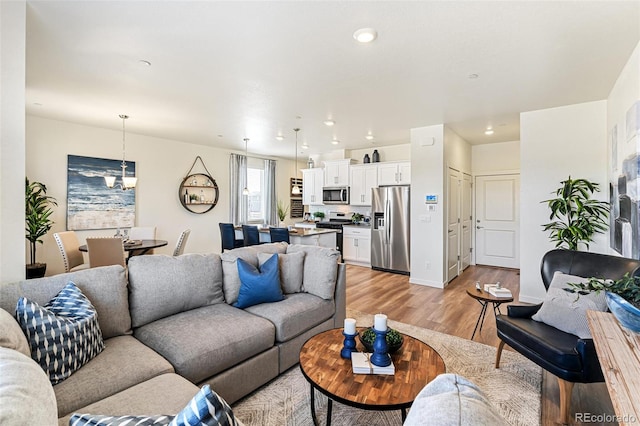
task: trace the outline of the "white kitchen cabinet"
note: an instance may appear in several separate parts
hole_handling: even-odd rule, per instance
[[[371,228],[366,226],[347,226],[343,226],[343,259],[346,263],[370,267],[371,259]]]
[[[378,186],[393,185],[403,185],[410,184],[411,176],[411,162],[400,162],[396,163],[392,162],[386,163],[377,163],[378,169]]]
[[[378,186],[378,168],[376,164],[364,164],[362,165],[354,165],[350,167],[350,204],[357,206],[371,206],[371,189]]]
[[[349,186],[349,170],[351,159],[345,159],[341,160],[324,161],[324,186],[330,187],[345,186]]]
[[[323,205],[322,198],[322,189],[324,181],[324,171],[320,168],[314,168],[310,169],[302,169],[303,179],[303,205]]]

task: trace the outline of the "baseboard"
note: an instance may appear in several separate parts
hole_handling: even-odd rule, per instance
[[[410,277],[409,282],[413,284],[423,285],[426,286],[442,289],[445,287],[445,283],[435,281],[418,279],[416,278]]]

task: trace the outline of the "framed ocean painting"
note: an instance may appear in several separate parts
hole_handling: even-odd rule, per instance
[[[67,230],[81,230],[119,228],[132,227],[135,223],[135,190],[123,190],[116,188],[121,181],[122,170],[120,160],[68,155],[67,180]],[[116,176],[116,185],[113,189],[108,188],[105,183],[104,176]],[[127,176],[135,176],[135,162],[126,161]]]

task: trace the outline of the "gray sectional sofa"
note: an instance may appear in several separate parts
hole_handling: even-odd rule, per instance
[[[130,259],[127,271],[119,266],[96,268],[34,280],[0,285],[0,307],[13,315],[18,297],[25,296],[43,306],[72,280],[95,306],[106,347],[101,353],[62,382],[54,386],[29,386],[14,381],[23,374],[10,374],[30,363],[24,354],[24,343],[10,333],[15,328],[6,322],[7,315],[0,316],[0,424],[21,424],[19,410],[8,406],[24,401],[27,407],[47,407],[46,397],[53,398],[59,424],[68,424],[69,416],[75,412],[116,415],[135,414],[176,414],[205,383],[231,404],[277,376],[297,363],[300,346],[311,336],[333,327],[342,327],[346,308],[345,266],[338,263],[338,252],[332,249],[276,243],[237,249],[221,254],[188,254],[176,257],[160,255],[138,256]],[[233,307],[240,283],[237,274],[236,259],[241,258],[257,267],[259,260],[258,253],[303,254],[302,270],[285,263],[280,272],[289,276],[288,281],[302,278],[302,288],[290,288],[282,301],[255,305],[244,309]],[[16,397],[16,385],[21,396],[33,392],[42,402],[27,396]]]

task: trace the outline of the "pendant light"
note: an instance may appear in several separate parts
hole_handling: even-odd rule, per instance
[[[243,190],[242,191],[242,195],[247,196],[249,195],[249,191],[247,185],[248,181],[248,177],[246,172],[245,174],[245,186]],[[245,164],[248,160],[248,154],[247,145],[249,140],[248,138],[244,138],[245,146]],[[249,167],[245,167],[245,173],[248,168]]]
[[[294,129],[296,135],[295,140],[295,153],[294,174],[294,178],[296,179],[296,183],[293,187],[291,193],[294,195],[299,195],[301,194],[301,190],[297,183],[298,171],[297,166],[298,168],[297,155],[297,151],[298,133],[300,129],[298,128],[294,128],[293,131]]]
[[[129,118],[129,116],[122,114],[118,116],[122,119],[122,130],[123,128],[122,145],[123,157],[121,165],[122,173],[121,180],[122,178],[122,183],[117,185],[120,189],[125,190],[134,189],[138,180],[135,176],[131,177],[126,177],[126,167],[127,167],[125,159],[125,120]],[[104,176],[106,186],[109,188],[114,188],[116,176]]]

